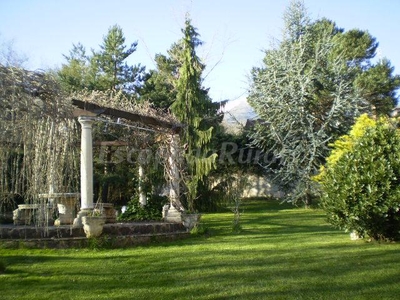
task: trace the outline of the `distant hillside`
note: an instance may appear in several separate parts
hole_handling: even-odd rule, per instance
[[[224,127],[226,127],[229,132],[235,132],[245,125],[247,120],[252,120],[256,119],[257,115],[253,109],[248,103],[246,97],[242,97],[237,99],[229,101],[225,106],[223,110],[224,112],[224,118],[222,123]]]

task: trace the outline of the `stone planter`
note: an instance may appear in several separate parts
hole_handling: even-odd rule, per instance
[[[39,198],[47,198],[49,207],[51,207],[55,204],[57,205],[58,213],[58,219],[54,223],[55,226],[66,225],[74,224],[73,223],[76,212],[76,207],[78,198],[79,200],[80,194],[78,193],[48,193],[46,194],[39,194]]]
[[[83,216],[82,219],[83,228],[87,238],[91,238],[100,236],[102,234],[104,223],[105,225],[105,218],[102,216]]]
[[[76,200],[77,198],[73,196],[71,197],[66,196],[61,198],[57,199],[57,206],[59,214],[59,217],[55,225],[67,225],[72,224],[76,213],[76,209],[75,208],[76,204]]]
[[[40,214],[38,213],[40,206],[37,204],[20,204],[17,209],[13,211],[13,217],[14,225],[29,225],[34,224],[37,220],[37,216]]]
[[[181,216],[183,225],[187,230],[188,231],[192,230],[199,222],[202,214],[196,213],[193,214],[182,214]]]
[[[105,218],[105,222],[108,223],[116,223],[116,212],[114,208],[112,203],[99,203],[97,206],[99,207],[94,210],[96,210],[102,214]]]

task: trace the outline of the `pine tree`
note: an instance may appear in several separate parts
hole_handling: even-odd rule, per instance
[[[150,71],[147,75],[143,86],[140,91],[141,99],[150,102],[156,107],[164,110],[168,110],[177,97],[176,82],[179,77],[179,70],[182,66],[182,60],[181,58],[183,50],[182,41],[178,41],[171,46],[167,51],[167,55],[161,54],[156,54],[155,57],[156,69]]]
[[[69,55],[64,55],[64,57],[67,61],[67,64],[64,64],[58,73],[59,78],[61,83],[65,90],[69,92],[79,91],[85,89],[92,89],[94,82],[93,82],[96,78],[96,69],[92,67],[91,61],[90,57],[86,53],[86,49],[82,44],[78,43],[77,45],[73,44],[72,50],[70,50]]]
[[[175,100],[177,95],[174,83],[178,77],[180,64],[175,54],[177,48],[175,43],[168,52],[168,56],[161,54],[155,55],[156,69],[151,71],[145,76],[144,83],[139,92],[141,100],[151,102],[155,107],[167,111]]]
[[[129,66],[126,62],[127,58],[136,51],[137,46],[137,42],[132,43],[128,48],[125,44],[125,38],[121,28],[117,25],[113,25],[109,30],[107,35],[103,38],[103,42],[100,46],[101,50],[99,52],[95,52],[93,57],[98,67],[100,72],[103,76],[101,78],[104,85],[104,89],[121,89],[127,92],[136,92],[137,87],[140,85],[142,78],[141,76],[145,68],[139,65],[135,66]]]
[[[381,115],[389,115],[398,102],[398,99],[395,92],[400,86],[400,75],[393,75],[394,69],[388,59],[385,58],[380,60],[374,65],[364,71],[359,73],[355,79],[354,84],[361,92],[363,98],[369,103],[371,112],[374,116]]]
[[[100,51],[96,51],[92,50],[92,54],[87,54],[84,46],[79,43],[74,45],[68,56],[64,54],[67,64],[64,64],[58,73],[61,83],[67,91],[79,91],[83,89],[105,91],[107,90],[118,89],[130,94],[135,94],[141,85],[145,68],[139,65],[133,66],[127,64],[126,59],[136,51],[137,42],[132,43],[128,48],[125,44],[125,38],[121,28],[117,25],[113,25],[109,30],[106,36],[103,37],[103,42],[100,46]]]

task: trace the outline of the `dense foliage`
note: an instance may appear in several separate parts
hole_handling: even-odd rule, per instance
[[[330,59],[329,55],[333,49],[331,41],[334,26],[323,26],[316,34],[302,6],[291,6],[285,16],[286,30],[283,41],[275,48],[266,52],[264,60],[264,66],[253,70],[249,102],[262,120],[256,126],[256,130],[251,136],[254,144],[267,152],[272,152],[279,162],[279,167],[274,170],[276,177],[276,182],[293,194],[290,201],[295,202],[300,200],[309,205],[314,194],[313,183],[310,179],[310,175],[314,174],[327,153],[327,142],[335,132],[347,127],[360,106],[360,100],[356,95],[346,75],[347,69],[340,61]],[[319,42],[315,41],[318,36]]]
[[[268,165],[264,166],[275,173],[276,182],[289,192],[288,200],[293,202],[302,201],[307,205],[315,198],[317,189],[310,177],[315,174],[329,152],[328,143],[348,131],[355,117],[364,111],[376,114],[387,114],[397,101],[394,91],[400,86],[400,77],[392,75],[393,69],[387,60],[380,61],[374,66],[370,60],[374,57],[378,43],[367,31],[354,30],[346,31],[337,27],[334,22],[324,19],[311,21],[302,2],[293,1],[284,15],[285,28],[281,41],[276,43],[272,49],[266,51],[262,67],[253,69],[249,98],[249,102],[255,110],[260,118],[255,131],[251,136],[253,144],[274,155],[279,164],[277,168]]]
[[[331,147],[331,151],[329,155],[326,159],[326,164],[320,167],[319,174],[312,177],[312,179],[318,182],[322,182],[326,171],[325,165],[329,168],[334,166],[339,159],[345,154],[352,151],[356,142],[363,136],[368,128],[376,126],[376,121],[368,116],[366,113],[357,118],[355,123],[348,134],[340,136],[339,138],[329,145]]]
[[[378,45],[377,39],[365,30],[353,29],[346,31],[327,19],[311,20],[302,2],[293,0],[284,15],[284,29],[282,38],[266,51],[262,66],[252,70],[249,101],[260,118],[250,135],[251,145],[242,137],[231,137],[218,130],[221,117],[218,111],[219,105],[213,102],[203,84],[203,72],[206,67],[195,51],[202,43],[190,19],[186,18],[182,38],[167,51],[167,55],[157,54],[155,58],[156,69],[144,75],[144,67],[129,65],[127,61],[136,50],[138,42],[125,45],[125,38],[121,28],[117,25],[110,27],[98,49],[87,53],[85,47],[79,43],[74,45],[57,75],[64,92],[73,93],[84,91],[103,91],[120,93],[129,99],[129,103],[150,101],[152,106],[171,112],[186,128],[181,132],[182,164],[180,169],[185,188],[183,198],[190,210],[216,208],[211,202],[218,197],[223,198],[235,172],[243,169],[243,151],[233,157],[234,163],[216,160],[227,142],[250,151],[255,148],[261,149],[267,157],[264,167],[274,175],[277,183],[288,191],[288,201],[295,203],[302,200],[307,206],[318,194],[317,184],[311,178],[325,162],[330,150],[330,143],[348,131],[357,116],[364,112],[377,116],[388,114],[397,102],[396,90],[400,85],[400,76],[392,74],[394,70],[388,59],[374,60]],[[165,183],[160,165],[147,166],[146,172],[147,178],[140,177],[135,166],[140,165],[139,157],[133,155],[131,163],[121,163],[114,145],[93,151],[99,158],[94,160],[96,198],[116,203],[125,201],[140,189],[157,194],[155,186],[161,186]],[[333,144],[334,150],[328,160],[327,168],[333,168],[338,161],[351,154],[355,145],[352,141],[342,138]],[[121,141],[122,133],[115,129],[110,129],[107,124],[96,124],[93,131],[97,140],[112,142]],[[157,137],[146,135],[144,143],[130,143],[126,145],[139,149],[154,146]],[[7,65],[24,62],[4,58],[13,53],[0,51],[0,63]],[[8,164],[17,170],[20,164],[16,155],[13,162]],[[49,161],[55,162],[60,151],[56,151]],[[247,169],[259,171],[254,164]],[[319,179],[328,175],[323,170]],[[53,139],[45,130],[46,138]],[[36,137],[30,135],[29,142]],[[119,101],[117,96],[112,101]]]
[[[400,239],[400,135],[397,120],[382,119],[376,122],[368,122],[363,116],[355,125],[351,134],[343,137],[334,144],[334,150],[331,155],[329,162],[323,172],[318,178],[323,190],[321,205],[326,210],[329,223],[342,229],[355,232],[361,236],[369,236],[375,239],[383,239],[396,240]],[[364,133],[360,137],[357,133],[361,128]]]
[[[157,67],[156,70],[150,70],[145,76],[143,85],[140,89],[140,101],[150,101],[154,106],[163,110],[168,110],[176,98],[177,91],[176,90],[174,84],[178,76],[179,68],[181,64],[177,59],[180,48],[178,43],[174,43],[168,51],[168,56],[161,54],[156,54],[155,59],[154,58]]]

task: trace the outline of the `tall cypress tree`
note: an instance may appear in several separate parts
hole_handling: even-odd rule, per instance
[[[187,188],[187,201],[189,211],[196,209],[195,204],[195,199],[200,196],[198,189],[199,184],[210,171],[216,167],[216,162],[217,154],[209,154],[209,145],[213,135],[214,127],[210,124],[210,120],[216,116],[215,106],[208,95],[208,90],[202,87],[202,73],[205,67],[196,53],[196,48],[202,44],[196,29],[192,26],[190,18],[186,17],[185,26],[182,31],[183,35],[181,42],[181,49],[178,59],[180,61],[179,76],[175,84],[176,92],[176,99],[171,106],[171,111],[186,127],[181,136],[181,141],[185,151],[185,159],[187,167],[186,174],[184,177],[185,184]]]

